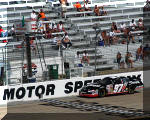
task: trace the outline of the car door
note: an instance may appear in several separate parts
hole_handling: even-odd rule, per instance
[[[109,78],[109,80],[108,78],[106,82],[105,80],[106,89],[108,94],[112,94],[113,92],[113,83],[111,78]]]
[[[114,88],[113,93],[118,93],[122,92],[123,85],[124,85],[121,79],[122,78],[119,78],[115,80]]]

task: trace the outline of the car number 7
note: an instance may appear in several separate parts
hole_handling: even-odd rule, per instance
[[[115,85],[114,92],[113,90],[114,93],[121,92],[123,85],[124,84],[119,84]]]

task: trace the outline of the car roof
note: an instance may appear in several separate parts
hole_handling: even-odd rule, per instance
[[[87,84],[86,88],[87,87],[100,87],[100,85],[95,83],[91,84]]]

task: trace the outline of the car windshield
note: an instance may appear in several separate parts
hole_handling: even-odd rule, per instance
[[[104,79],[99,81],[100,85],[101,84],[107,85],[112,84],[111,79],[112,78],[106,77],[108,78],[104,78]]]
[[[129,82],[129,78],[124,78],[126,77],[122,78],[123,83]]]

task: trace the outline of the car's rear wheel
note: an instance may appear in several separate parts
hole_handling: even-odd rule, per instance
[[[130,94],[134,94],[135,90],[135,88],[133,87],[129,87],[128,90],[129,95]]]
[[[100,89],[98,95],[100,97],[102,97],[106,96],[106,90],[104,89]]]

